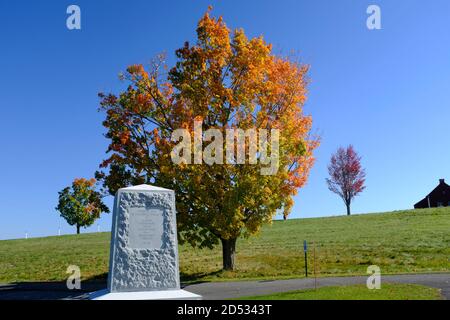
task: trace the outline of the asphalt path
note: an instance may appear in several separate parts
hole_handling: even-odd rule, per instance
[[[205,299],[226,299],[250,296],[264,295],[282,292],[306,289],[313,289],[316,281],[312,278],[303,278],[301,279],[278,280],[268,281],[252,281],[203,283],[190,285],[185,287],[185,290],[201,295]],[[383,283],[417,284],[437,288],[441,290],[441,294],[444,299],[450,300],[450,274],[419,274],[397,275],[381,276],[381,290]],[[317,278],[317,287],[354,285],[357,284],[365,284],[368,277],[359,276],[354,277],[335,277]]]

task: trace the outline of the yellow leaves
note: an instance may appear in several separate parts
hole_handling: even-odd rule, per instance
[[[138,105],[142,105],[140,106],[147,104],[149,101],[149,97],[147,95],[141,94],[139,93],[136,98],[137,101],[136,101]]]
[[[83,178],[75,178],[73,182],[73,185],[79,187],[85,187],[85,188],[94,186],[96,182],[96,179],[94,178],[89,179]]]
[[[85,207],[85,210],[87,214],[91,214],[98,209],[96,207],[94,204],[90,203]]]
[[[128,144],[126,143],[129,141],[130,137],[130,132],[128,131],[123,131],[122,133],[121,131],[119,138],[122,145]]]
[[[136,65],[132,65],[127,68],[127,72],[131,74],[141,74],[145,72],[142,64],[134,64]]]
[[[263,37],[248,39],[242,29],[234,31],[230,40],[230,31],[221,17],[217,19],[209,16],[210,9],[200,20],[197,29],[197,42],[193,45],[188,44],[176,51],[177,63],[170,71],[168,76],[160,71],[159,64],[151,65],[148,74],[141,65],[132,65],[127,69],[131,87],[116,100],[104,98],[104,108],[107,112],[106,126],[112,142],[108,151],[112,151],[111,157],[104,163],[104,167],[117,167],[108,181],[113,188],[119,187],[121,181],[132,182],[144,175],[178,191],[183,198],[177,205],[183,219],[180,227],[194,234],[195,228],[205,228],[226,239],[236,237],[242,232],[249,234],[257,232],[262,223],[270,221],[277,209],[283,208],[288,212],[293,204],[292,197],[307,181],[309,172],[314,162],[313,151],[318,145],[318,139],[310,137],[312,118],[302,113],[307,94],[307,66],[272,53],[272,46],[264,41]],[[252,129],[271,129],[276,128],[280,130],[279,170],[274,175],[264,176],[260,174],[261,165],[228,163],[224,165],[186,164],[175,165],[169,157],[175,142],[171,140],[171,133],[177,129],[186,129],[193,135],[195,121],[201,122],[204,129],[215,128],[223,131],[227,128]],[[272,144],[268,149],[272,154]]]
[[[204,60],[208,60],[211,66],[215,65],[219,68],[222,68],[226,63],[231,54],[230,35],[230,29],[229,31],[221,16],[217,19],[209,17],[209,9],[198,23],[197,33],[199,48],[199,54]]]
[[[161,135],[160,137],[158,128],[155,128],[152,132],[154,141],[157,146],[161,143]]]
[[[264,189],[263,193],[265,197],[270,197],[272,194],[272,190],[266,186]]]
[[[166,97],[170,97],[173,93],[173,85],[169,82],[165,82],[161,84],[161,89],[162,87],[161,93]]]

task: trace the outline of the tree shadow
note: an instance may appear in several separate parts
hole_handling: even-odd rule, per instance
[[[98,274],[85,279],[84,281],[91,283],[102,282],[106,283],[108,275],[108,272],[103,272],[105,273]]]
[[[0,300],[49,300],[70,299],[83,300],[89,298],[89,293],[107,288],[107,279],[108,273],[106,272],[81,280],[81,289],[69,289],[65,280],[63,281],[45,281],[23,282],[16,282],[5,284],[0,284]],[[223,270],[218,270],[212,272],[186,273],[180,272],[181,287],[183,288],[189,285],[198,284],[208,282],[205,278],[222,274]]]
[[[51,281],[14,282],[6,284],[0,284],[0,300],[45,300],[68,299],[89,299],[89,292],[94,292],[100,290],[105,289],[107,285],[107,273],[97,275],[83,279],[81,279],[80,288],[68,289],[67,280]]]
[[[0,300],[48,300],[71,299],[75,299],[79,300],[88,299],[90,293],[99,290],[104,289],[106,285],[106,281],[89,281],[85,280],[81,281],[81,285],[80,289],[69,289],[67,285],[66,281],[33,282],[17,282],[0,285]]]
[[[183,285],[185,286],[188,285],[203,283],[211,281],[205,280],[205,278],[213,276],[217,276],[223,273],[223,270],[220,269],[215,271],[210,272],[206,272],[190,273],[188,274],[184,272],[180,272],[180,280],[182,284]]]

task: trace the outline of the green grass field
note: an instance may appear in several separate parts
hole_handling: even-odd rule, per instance
[[[185,246],[180,247],[180,263],[182,281],[212,280],[263,279],[304,277],[303,239],[316,243],[317,272],[320,276],[343,275],[365,275],[367,266],[375,264],[381,268],[381,274],[431,272],[450,272],[450,208],[435,209],[403,211],[389,213],[277,221],[272,225],[264,227],[259,235],[238,241],[236,262],[237,270],[233,272],[221,272],[221,247],[211,250],[200,250]],[[68,265],[79,265],[83,279],[106,278],[109,260],[110,233],[87,234],[16,240],[0,241],[0,283],[30,281],[59,281],[67,278],[66,270]],[[312,251],[310,256],[310,270],[312,270]]]
[[[362,285],[331,287],[325,287],[316,289],[303,290],[260,296],[244,297],[237,300],[441,300],[442,298],[439,289],[432,288],[424,286],[407,284],[383,284],[379,290],[368,290],[366,286]]]

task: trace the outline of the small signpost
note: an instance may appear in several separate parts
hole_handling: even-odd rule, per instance
[[[307,242],[305,239],[303,245],[304,249],[305,265],[305,277],[308,277],[308,269],[307,262],[308,264],[307,257]]]
[[[316,266],[316,250],[315,241],[313,241],[313,257],[314,265],[313,263],[314,271],[314,285],[316,291],[317,289],[317,283]]]

